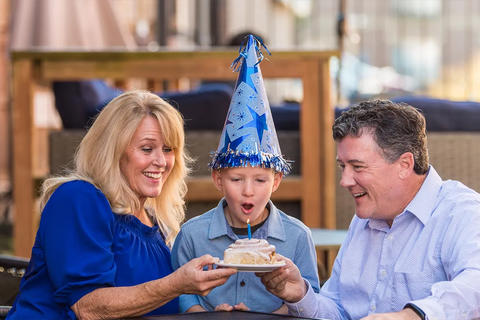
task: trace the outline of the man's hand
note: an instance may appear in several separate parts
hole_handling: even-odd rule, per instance
[[[205,255],[198,258],[193,259],[175,271],[171,276],[173,276],[172,285],[175,288],[179,288],[181,294],[188,294],[207,295],[212,289],[225,283],[231,275],[236,274],[236,269],[228,268],[223,268],[213,269],[213,264],[218,263],[218,258],[215,258],[209,255]],[[204,271],[206,265],[208,270]]]
[[[298,302],[306,295],[307,288],[298,268],[291,260],[280,255],[276,255],[280,258],[279,260],[285,261],[286,265],[271,272],[267,273],[257,273],[256,275],[260,277],[262,282],[268,291],[285,301],[290,302]]]
[[[408,308],[407,308],[397,312],[390,313],[374,314],[370,315],[361,319],[362,320],[419,320],[420,318],[414,311]]]

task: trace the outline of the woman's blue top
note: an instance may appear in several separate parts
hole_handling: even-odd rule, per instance
[[[166,245],[162,234],[157,225],[149,228],[132,215],[122,215],[113,213],[107,199],[101,191],[88,182],[78,180],[62,184],[52,195],[43,210],[29,265],[21,282],[20,291],[6,319],[77,319],[70,307],[86,294],[96,289],[104,287],[131,286],[163,277],[173,272],[170,262],[170,250]],[[153,315],[178,312],[178,297],[148,314]]]

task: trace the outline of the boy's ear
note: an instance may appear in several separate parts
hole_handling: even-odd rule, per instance
[[[274,182],[272,190],[272,192],[275,192],[278,188],[280,184],[283,177],[283,173],[279,172],[274,172]]]
[[[212,170],[211,174],[213,182],[216,187],[218,191],[222,192],[223,188],[223,186],[221,178],[221,172],[218,170]]]

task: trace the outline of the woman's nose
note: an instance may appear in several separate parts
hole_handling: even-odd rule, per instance
[[[166,160],[165,156],[163,152],[158,152],[155,157],[153,163],[155,165],[159,167],[165,167],[166,165]]]

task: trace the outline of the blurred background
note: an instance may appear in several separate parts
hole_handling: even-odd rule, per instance
[[[234,38],[244,32],[252,32],[262,37],[270,50],[334,50],[340,53],[330,61],[332,89],[332,106],[339,108],[348,106],[358,101],[378,97],[426,96],[451,101],[480,101],[480,93],[480,1],[471,0],[202,0],[0,0],[0,223],[1,251],[11,252],[12,188],[11,69],[10,52],[37,49],[64,50],[140,50],[155,51],[165,47],[179,50],[237,45]],[[62,129],[64,125],[55,104],[55,96],[50,85],[39,83],[34,93],[34,120],[37,133],[34,147],[38,156],[35,167],[37,177],[47,175],[49,171],[46,153],[48,131]],[[271,105],[302,102],[302,83],[298,80],[265,80]],[[141,79],[122,84],[107,82],[110,86],[119,85],[126,89],[152,86]],[[154,88],[158,91],[170,89],[156,83]],[[181,83],[177,90],[192,90],[191,85],[183,87]],[[348,221],[339,227],[348,227]]]

